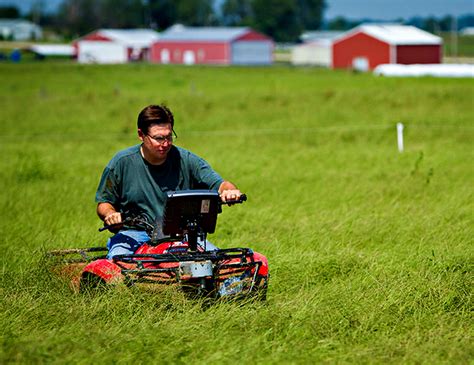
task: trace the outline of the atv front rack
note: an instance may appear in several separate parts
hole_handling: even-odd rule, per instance
[[[223,292],[223,287],[231,282],[235,285],[240,285],[241,291],[251,292],[256,285],[258,272],[263,263],[253,259],[253,251],[248,248],[232,248],[212,251],[198,252],[188,252],[182,253],[118,255],[112,259],[119,266],[127,284],[132,285],[141,283],[170,284],[178,283],[204,290],[216,292]],[[212,262],[212,271],[208,275],[197,278],[183,273],[182,267],[187,263],[199,265]]]
[[[195,261],[211,260],[211,261],[215,262],[223,260],[230,260],[238,258],[245,262],[248,260],[247,256],[252,255],[254,251],[249,248],[231,248],[229,249],[220,249],[212,251],[201,251],[178,253],[147,254],[117,255],[113,257],[113,262],[136,263],[136,264],[143,263],[165,263],[172,262]]]
[[[108,249],[105,247],[88,247],[90,248],[66,249],[54,250],[47,252],[47,256],[52,257],[56,257],[61,258],[62,262],[67,264],[72,263],[83,263],[88,262],[99,259],[105,259]]]

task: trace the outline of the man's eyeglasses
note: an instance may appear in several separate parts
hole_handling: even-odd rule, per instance
[[[174,141],[172,140],[179,138],[173,129],[171,134],[167,136],[152,136],[148,134],[147,135],[148,137],[152,139],[160,145],[164,145],[167,142],[171,144]]]

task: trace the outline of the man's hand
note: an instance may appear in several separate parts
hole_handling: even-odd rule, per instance
[[[240,190],[232,183],[228,181],[224,181],[220,186],[218,190],[220,195],[221,199],[224,203],[231,202],[239,200],[239,199],[242,194]]]
[[[242,195],[241,191],[237,189],[231,189],[229,190],[224,190],[221,192],[220,193],[221,200],[225,203],[229,202],[238,201],[239,200],[241,195]]]
[[[120,223],[122,223],[122,218],[121,213],[117,212],[115,208],[112,204],[104,202],[105,203],[98,203],[97,209],[97,213],[100,218],[104,221],[105,226],[117,224],[118,225],[108,230],[113,232],[120,229],[121,227]]]
[[[121,213],[117,212],[115,212],[108,214],[104,219],[105,226],[106,225],[111,225],[118,224],[122,223],[122,218]]]

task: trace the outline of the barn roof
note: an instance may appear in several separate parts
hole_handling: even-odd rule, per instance
[[[88,36],[92,34],[98,34],[102,36],[111,40],[129,47],[147,47],[160,38],[160,34],[152,29],[99,29],[81,38],[82,39],[87,39]]]
[[[37,26],[36,24],[24,19],[10,19],[0,18],[0,26],[13,27],[22,25],[21,26],[27,25],[30,26]]]
[[[214,41],[229,42],[251,31],[251,29],[247,27],[187,27],[180,25],[174,25],[161,34],[160,41]]]
[[[363,24],[341,35],[336,41],[339,41],[349,37],[357,33],[362,32],[382,41],[383,41],[392,45],[437,45],[442,44],[442,39],[439,37],[427,32],[413,26],[394,24]]]
[[[30,21],[22,19],[5,19],[1,18],[0,21],[0,30],[1,30],[0,34],[4,32],[7,29],[41,29],[38,25]]]
[[[344,33],[343,31],[306,31],[302,33],[300,37],[301,41],[305,42],[321,41],[326,42],[330,42]]]

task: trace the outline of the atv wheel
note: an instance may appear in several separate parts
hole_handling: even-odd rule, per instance
[[[255,286],[253,287],[251,295],[256,299],[262,301],[266,301],[267,297],[268,283],[268,277],[260,276],[259,275],[256,279]]]
[[[108,286],[106,282],[103,279],[96,275],[91,274],[86,272],[82,276],[80,281],[80,285],[79,289],[80,293],[87,293],[100,291],[104,291]]]

